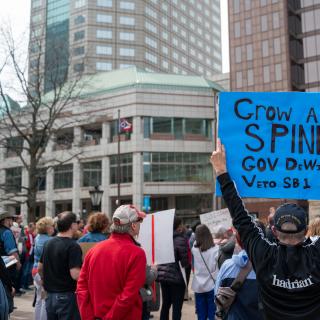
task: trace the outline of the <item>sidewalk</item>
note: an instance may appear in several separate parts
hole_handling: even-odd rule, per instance
[[[33,320],[34,318],[34,308],[32,307],[33,297],[34,292],[27,292],[27,293],[23,295],[20,297],[16,297],[15,300],[15,305],[17,308],[13,313],[13,314],[10,319],[11,320]],[[184,302],[182,313],[182,320],[195,320],[196,318],[194,310],[194,300],[188,300],[190,301]],[[159,320],[159,312],[155,313],[154,314],[154,320]],[[193,299],[193,295],[190,295],[192,298]]]

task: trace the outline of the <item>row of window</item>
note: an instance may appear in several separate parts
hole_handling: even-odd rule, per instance
[[[261,56],[263,57],[267,57],[270,55],[276,55],[281,53],[281,40],[278,36],[278,38],[263,40],[261,43]],[[240,63],[246,60],[247,61],[252,61],[253,59],[253,44],[248,44],[245,46],[239,46],[234,48],[235,61],[236,63]]]
[[[244,35],[252,35],[253,33],[252,23],[252,19],[246,19],[244,22],[244,29],[241,25],[240,21],[235,22],[234,25],[234,37],[238,39],[241,35],[241,30],[244,30]],[[263,15],[261,16],[260,17],[260,30],[261,32],[265,32],[271,30],[269,27],[268,22],[268,15]],[[272,13],[272,28],[277,30],[280,26],[280,17],[279,12],[276,12]]]
[[[277,64],[264,66],[263,65],[262,72],[263,83],[267,83],[280,81],[283,80],[282,71],[282,64],[281,63]],[[254,74],[253,69],[248,69],[246,72],[242,71],[236,72],[236,88],[241,88],[247,86],[252,86],[255,84],[254,79]],[[246,77],[246,82],[245,80]]]
[[[235,14],[240,13],[241,8],[241,4],[243,5],[243,9],[246,11],[252,9],[252,0],[233,0],[233,13]],[[280,0],[260,0],[260,6],[263,7],[269,4],[279,3],[277,2]]]
[[[209,154],[189,153],[180,153],[158,152],[153,153],[145,152],[143,155],[144,177],[144,181],[173,181],[192,181],[197,182],[210,181],[212,176],[211,167],[209,163]],[[81,179],[83,187],[87,187],[101,185],[102,177],[102,161],[95,161],[81,164]],[[73,188],[73,164],[66,164],[54,168],[54,189]],[[20,192],[22,184],[22,167],[6,169],[6,192]],[[131,183],[133,180],[132,167],[132,154],[120,154],[120,183]],[[110,156],[110,183],[114,184],[118,182],[118,155]],[[40,192],[46,190],[46,169],[40,169],[37,174],[37,187]]]

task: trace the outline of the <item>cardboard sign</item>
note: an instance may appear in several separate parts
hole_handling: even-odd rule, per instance
[[[158,264],[171,263],[175,261],[174,253],[173,240],[173,224],[175,209],[170,209],[172,210],[168,210],[157,212],[152,214],[148,214],[141,225],[140,230],[139,236],[138,240],[142,247],[145,251],[147,259],[147,264]]]
[[[282,92],[222,92],[219,98],[219,136],[226,149],[228,170],[235,181],[240,195],[244,197],[253,197],[297,199],[309,199],[320,200],[320,93]],[[220,196],[220,187],[217,187],[217,192]]]
[[[228,209],[226,208],[227,209],[223,209],[203,214],[200,215],[200,219],[201,223],[207,225],[211,233],[214,234],[217,232],[219,227],[224,227],[227,229],[231,227],[232,225],[232,220]]]
[[[81,248],[82,252],[82,255],[83,261],[88,251],[92,248],[97,244],[99,243],[97,242],[80,242],[79,244]]]

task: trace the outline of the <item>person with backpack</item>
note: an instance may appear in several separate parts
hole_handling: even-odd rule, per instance
[[[217,259],[219,250],[219,246],[214,244],[212,236],[207,226],[203,224],[201,224],[196,227],[195,234],[195,242],[192,251],[194,259],[194,275],[192,283],[192,289],[195,293],[195,301],[198,320],[213,320],[215,315],[214,290],[215,283],[214,274],[217,269]]]

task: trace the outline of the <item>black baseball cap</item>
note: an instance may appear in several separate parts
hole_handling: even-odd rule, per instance
[[[277,209],[274,216],[274,225],[277,230],[284,233],[297,233],[306,229],[308,224],[307,222],[308,218],[306,213],[304,209],[297,205],[292,203],[288,203],[283,205],[278,208]],[[292,223],[296,226],[297,230],[284,230],[282,229],[282,225],[288,222]]]

